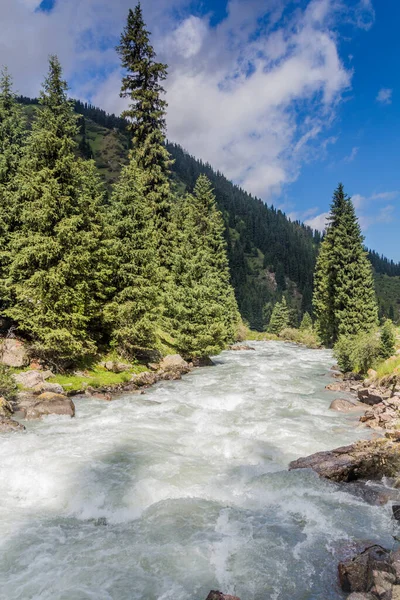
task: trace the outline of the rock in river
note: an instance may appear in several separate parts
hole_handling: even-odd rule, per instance
[[[334,411],[349,413],[347,412],[365,411],[365,405],[359,402],[354,402],[350,400],[344,399],[335,399],[331,404],[329,408]]]
[[[38,396],[34,396],[28,393],[20,393],[18,396],[16,411],[20,412],[23,417],[30,420],[39,419],[43,416],[52,414],[59,415],[63,415],[71,417],[75,417],[75,406],[71,399],[64,395],[50,392],[45,392]]]
[[[7,433],[26,430],[25,429],[25,427],[16,421],[12,419],[0,416],[0,433]]]
[[[394,477],[400,470],[400,448],[398,443],[383,439],[367,441],[361,441],[349,446],[341,447],[331,451],[319,452],[310,456],[299,459],[290,463],[289,470],[304,468],[310,468],[323,477],[336,482],[347,482],[362,479],[379,479],[385,476]]]

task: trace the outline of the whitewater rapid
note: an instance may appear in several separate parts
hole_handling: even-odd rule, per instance
[[[243,600],[285,600],[338,599],[343,597],[336,583],[337,553],[353,540],[368,539],[389,546],[393,541],[390,507],[373,507],[307,471],[287,471],[288,462],[301,456],[350,443],[367,435],[355,427],[355,418],[328,410],[330,402],[338,395],[324,390],[333,360],[330,353],[277,342],[252,343],[256,351],[225,352],[215,359],[216,366],[196,370],[177,382],[162,382],[142,395],[127,394],[112,402],[76,397],[76,418],[48,417],[42,421],[26,423],[27,433],[0,436],[0,599],[13,600],[204,600],[211,588],[238,595]]]

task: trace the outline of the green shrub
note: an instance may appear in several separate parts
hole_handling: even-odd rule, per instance
[[[384,359],[389,358],[394,355],[395,351],[395,345],[396,341],[395,330],[392,322],[390,319],[386,319],[381,330],[380,356]]]
[[[17,386],[13,378],[9,369],[3,365],[0,365],[0,397],[4,397],[5,399],[10,401],[15,399],[17,394]]]
[[[317,348],[321,347],[321,342],[316,333],[311,329],[302,330],[293,328],[286,328],[280,332],[280,337],[286,341],[291,341],[295,343],[302,344],[308,347],[313,348]]]
[[[362,374],[366,374],[368,370],[376,363],[380,355],[380,340],[376,331],[368,333],[363,332],[355,336],[341,336],[336,344],[334,348],[334,355],[342,372],[353,372]]]

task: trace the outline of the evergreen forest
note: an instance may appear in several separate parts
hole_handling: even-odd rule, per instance
[[[14,95],[11,76],[6,70],[2,73],[0,96],[0,308],[4,323],[32,341],[37,353],[63,361],[95,353],[99,348],[110,347],[127,357],[143,357],[167,343],[188,358],[216,353],[235,339],[241,319],[253,330],[274,332],[283,327],[299,327],[305,320],[317,319],[321,336],[326,345],[334,345],[342,334],[352,334],[354,327],[328,315],[319,278],[328,244],[335,245],[329,225],[326,236],[297,221],[293,222],[279,209],[269,205],[227,180],[225,176],[166,138],[166,104],[162,84],[167,76],[167,65],[158,62],[139,5],[130,13],[117,50],[125,74],[119,92],[128,102],[128,108],[119,118],[82,101],[70,100],[57,56],[50,57],[49,70],[38,100]],[[388,318],[400,322],[400,265],[364,248],[360,230],[356,230],[358,252],[363,261],[359,279],[365,298],[378,298],[366,325]],[[342,186],[335,193],[338,207],[345,196]],[[340,265],[340,253],[330,263],[334,271]],[[330,323],[322,324],[322,314]]]

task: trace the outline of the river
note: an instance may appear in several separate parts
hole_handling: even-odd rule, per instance
[[[162,382],[142,395],[127,394],[112,402],[76,397],[76,418],[54,417],[27,423],[27,433],[0,437],[0,598],[14,600],[204,600],[211,588],[238,595],[243,600],[330,600],[344,597],[336,585],[337,552],[354,539],[371,539],[390,547],[393,533],[389,507],[373,507],[308,471],[287,471],[288,462],[299,457],[352,442],[367,435],[355,427],[355,418],[328,410],[329,404],[338,395],[323,389],[331,379],[328,371],[333,361],[330,351],[311,350],[280,342],[252,343],[256,351],[225,352],[215,359],[218,366],[198,369],[176,382]]]

